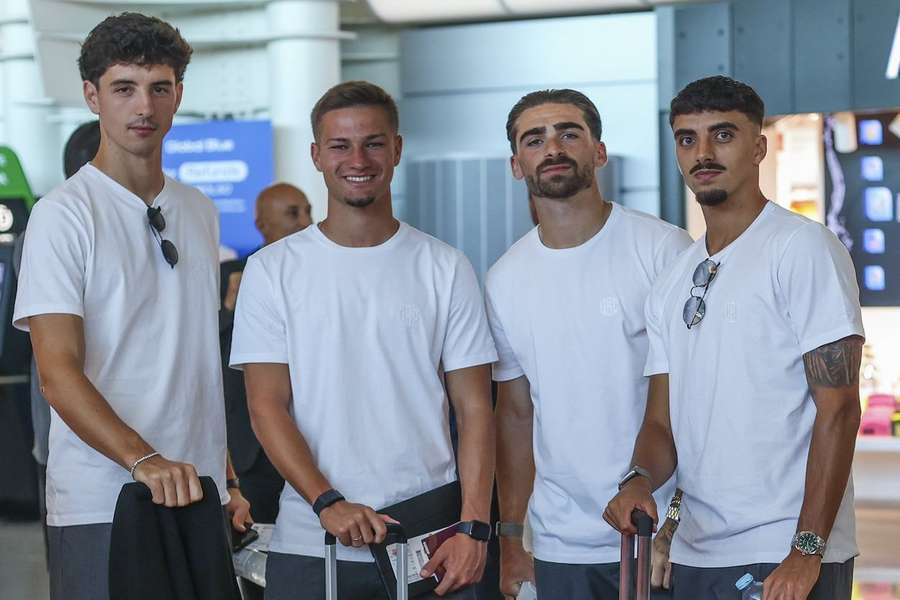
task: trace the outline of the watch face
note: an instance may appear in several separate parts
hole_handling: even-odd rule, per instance
[[[490,525],[479,521],[461,522],[457,530],[468,535],[474,539],[480,541],[487,541],[490,539],[491,531]]]
[[[817,554],[821,553],[821,548],[819,540],[819,536],[812,532],[802,532],[797,534],[794,545],[802,554]]]

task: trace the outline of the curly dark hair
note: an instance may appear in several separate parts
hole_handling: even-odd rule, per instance
[[[672,127],[676,116],[710,111],[719,112],[736,111],[742,113],[757,125],[762,126],[765,113],[764,102],[751,86],[726,76],[719,75],[704,78],[694,81],[683,88],[671,102],[669,120]]]
[[[364,81],[350,81],[333,86],[318,100],[311,112],[311,125],[313,130],[314,138],[318,141],[320,123],[325,114],[334,110],[359,106],[374,106],[382,108],[387,114],[391,126],[395,134],[399,129],[399,119],[397,106],[394,100],[387,92],[377,85]]]
[[[158,65],[168,65],[175,71],[176,81],[181,82],[193,51],[191,47],[183,38],[178,30],[168,23],[157,18],[133,12],[125,12],[119,15],[106,18],[93,29],[82,44],[78,64],[82,80],[92,82],[95,86],[99,86],[99,80],[109,67],[116,64],[132,64],[141,66]]]
[[[517,152],[516,139],[516,122],[523,112],[528,109],[545,104],[569,104],[581,109],[585,122],[595,140],[600,142],[602,133],[602,121],[596,106],[587,96],[578,91],[570,89],[549,89],[531,92],[520,99],[510,111],[506,125],[507,135],[513,154]]]

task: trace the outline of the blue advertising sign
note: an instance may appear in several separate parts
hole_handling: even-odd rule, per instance
[[[221,245],[236,252],[240,256],[245,256],[262,245],[262,239],[254,224],[254,203],[259,192],[273,182],[274,174],[272,127],[270,121],[212,121],[203,123],[175,125],[166,137],[163,146],[163,168],[167,175],[183,183],[197,188],[213,200],[220,212]]]

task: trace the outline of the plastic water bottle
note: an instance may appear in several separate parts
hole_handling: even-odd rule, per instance
[[[516,600],[537,600],[537,595],[536,590],[534,584],[529,581],[524,581],[521,585],[519,593]]]
[[[741,591],[741,600],[761,600],[763,589],[763,583],[754,580],[754,578],[751,574],[747,573],[738,580],[735,584],[735,586],[740,593]]]

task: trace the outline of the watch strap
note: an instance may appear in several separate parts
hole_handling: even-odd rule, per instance
[[[620,481],[618,487],[621,490],[628,482],[637,477],[642,476],[650,480],[650,475],[649,471],[637,465],[633,465],[627,473],[623,477]]]
[[[498,537],[521,538],[524,534],[524,524],[520,523],[498,521],[495,525],[494,533]]]
[[[462,521],[456,525],[456,531],[469,536],[478,541],[485,542],[489,541],[491,534],[491,528],[489,524],[479,521]]]
[[[226,480],[226,489],[240,489],[240,480],[236,477],[234,478],[230,478]]]
[[[344,496],[335,490],[333,489],[329,489],[321,494],[315,501],[312,508],[316,516],[319,517],[321,512],[325,509],[340,501],[345,500]]]

